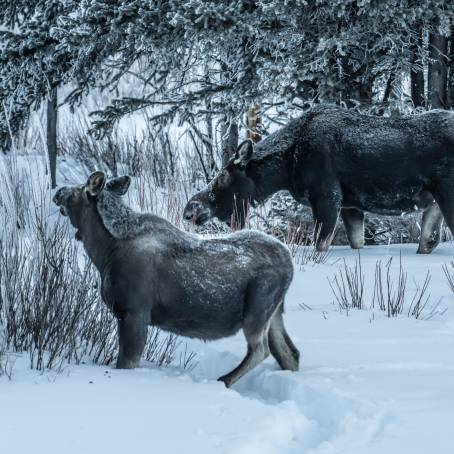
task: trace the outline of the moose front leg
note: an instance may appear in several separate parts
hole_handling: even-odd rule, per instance
[[[341,195],[339,190],[335,189],[327,193],[310,195],[309,200],[312,208],[315,225],[315,229],[314,233],[317,251],[322,252],[328,250],[331,244],[334,234],[341,205]]]
[[[354,208],[342,208],[341,215],[344,225],[348,240],[352,249],[359,249],[364,247],[365,242],[364,233],[364,212],[358,209]]]
[[[118,319],[119,347],[119,355],[117,361],[116,368],[131,369],[138,366],[146,343],[147,333],[147,324],[144,316],[139,313],[127,313]]]

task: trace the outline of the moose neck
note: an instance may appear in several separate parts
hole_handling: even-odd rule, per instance
[[[115,250],[115,243],[116,241],[105,228],[99,215],[95,208],[93,207],[84,215],[83,226],[78,230],[86,252],[93,263],[101,274],[103,274],[104,270],[108,264]]]
[[[293,177],[295,158],[295,152],[308,119],[308,115],[303,115],[290,121],[287,125],[271,134],[256,145],[253,157],[246,167],[248,176],[253,179],[256,187],[255,201],[260,203],[279,190],[288,190],[293,193]]]
[[[254,182],[255,186],[254,201],[261,203],[275,193],[281,190],[290,190],[290,167],[289,162],[285,154],[280,154],[278,155],[268,155],[250,162],[247,167],[247,174]]]

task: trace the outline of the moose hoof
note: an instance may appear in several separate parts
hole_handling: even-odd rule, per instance
[[[139,363],[138,361],[125,360],[119,361],[121,360],[117,361],[116,368],[119,369],[133,369],[137,367],[138,367]]]
[[[225,375],[218,378],[217,381],[222,382],[223,382],[226,387],[226,388],[230,388],[230,387],[232,383],[232,379],[227,375]]]
[[[420,246],[418,247],[417,254],[430,254],[435,248],[438,244],[439,243],[432,245]]]
[[[440,242],[439,237],[419,245],[417,252],[419,254],[429,254],[438,246]]]

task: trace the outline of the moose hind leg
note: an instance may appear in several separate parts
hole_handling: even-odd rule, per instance
[[[282,305],[276,312],[271,321],[268,338],[270,350],[272,355],[276,360],[281,368],[285,370],[297,371],[299,367],[299,361],[300,353],[296,346],[294,345],[286,331],[283,321]]]
[[[218,378],[218,381],[223,381],[226,387],[230,387],[244,375],[255,367],[269,356],[269,351],[267,335],[268,327],[267,325],[266,327],[257,332],[251,332],[246,326],[244,329],[245,336],[247,341],[247,354],[240,364],[230,372]]]
[[[443,216],[441,210],[435,201],[430,206],[423,211],[422,220],[421,233],[417,254],[428,254],[440,243],[440,233]]]
[[[454,236],[454,200],[453,196],[454,190],[454,183],[449,181],[445,181],[438,184],[436,189],[434,192],[434,197],[440,209],[444,219],[448,227]]]
[[[359,249],[364,247],[365,242],[364,235],[364,212],[358,209],[354,208],[348,208],[350,209],[343,208],[341,211],[341,215],[344,225],[349,243],[352,249]]]
[[[147,333],[147,324],[145,319],[142,314],[136,314],[126,313],[123,317],[118,319],[119,345],[119,355],[117,361],[116,368],[131,369],[138,366],[146,343]]]

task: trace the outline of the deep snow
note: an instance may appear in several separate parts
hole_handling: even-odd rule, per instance
[[[366,289],[366,305],[370,304],[376,261],[393,256],[396,267],[401,250],[403,267],[408,273],[408,304],[417,282],[421,284],[428,269],[432,276],[429,288],[432,305],[442,298],[435,316],[428,320],[416,320],[405,315],[389,319],[377,310],[351,310],[348,316],[340,312],[327,281],[342,264],[342,258],[352,265],[358,254],[346,247],[335,247],[326,264],[309,265],[297,271],[287,299],[285,321],[289,332],[302,352],[301,370],[296,373],[280,371],[272,357],[228,390],[215,379],[236,365],[243,357],[246,345],[241,333],[235,337],[211,343],[189,340],[189,347],[198,353],[196,366],[190,373],[177,368],[158,369],[144,362],[139,370],[127,371],[92,365],[68,366],[59,374],[52,372],[42,374],[28,370],[26,358],[17,357],[12,379],[0,378],[0,427],[1,451],[7,453],[118,453],[122,452],[197,453],[314,453],[383,454],[452,453],[454,448],[454,299],[447,284],[440,265],[452,261],[454,244],[443,244],[430,256],[415,255],[416,245],[365,248],[361,253]],[[310,307],[303,310],[301,302]]]

